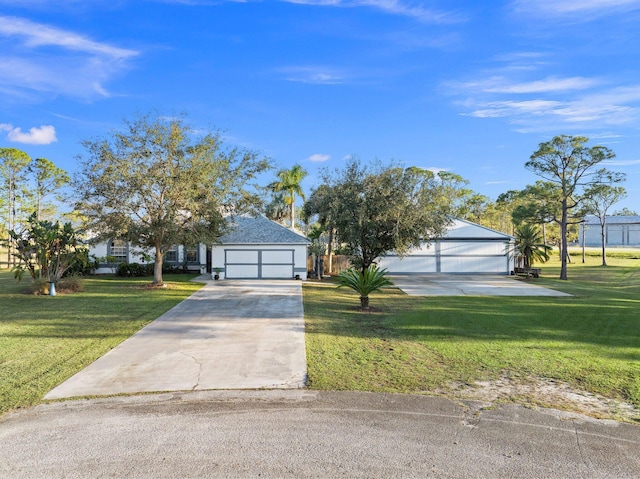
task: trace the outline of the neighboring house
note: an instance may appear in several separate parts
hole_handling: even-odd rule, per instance
[[[606,229],[605,227],[606,246],[631,247],[640,247],[640,216],[606,216]],[[599,218],[594,215],[586,215],[584,221],[580,226],[579,239],[579,243],[582,244],[584,238],[584,246],[591,247],[602,247],[601,227]]]
[[[441,273],[510,274],[514,270],[512,256],[514,237],[465,220],[453,218],[451,223],[443,237],[424,244],[420,247],[412,249],[404,258],[394,254],[390,254],[379,259],[378,264],[381,268],[386,268],[390,274],[412,274]]]
[[[292,279],[297,277],[303,280],[307,280],[307,246],[311,243],[307,238],[281,225],[262,216],[255,218],[240,216],[230,218],[230,231],[220,238],[219,244],[213,245],[211,250],[212,266],[213,271],[218,270],[221,278],[234,279]]]

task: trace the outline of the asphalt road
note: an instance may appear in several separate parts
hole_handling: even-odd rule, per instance
[[[57,402],[15,412],[0,419],[0,477],[21,478],[66,478],[107,477],[165,478],[188,477],[323,477],[538,478],[636,478],[640,476],[640,427],[549,410],[533,410],[514,405],[484,408],[482,402],[459,403],[440,398],[403,395],[295,390],[264,391],[201,391]]]

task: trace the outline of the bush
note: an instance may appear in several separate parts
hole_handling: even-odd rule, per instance
[[[153,274],[153,264],[142,265],[138,263],[120,263],[117,268],[116,273],[117,276],[128,277],[141,277],[148,276]]]
[[[49,290],[49,281],[45,278],[35,278],[23,292],[27,294],[40,295],[44,295],[48,294]]]
[[[80,275],[71,275],[65,277],[58,281],[56,285],[56,290],[59,292],[66,293],[79,292],[83,290],[83,284]]]

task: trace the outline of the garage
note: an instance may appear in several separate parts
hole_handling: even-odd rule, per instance
[[[229,231],[220,239],[220,243],[212,246],[212,269],[218,272],[221,279],[293,279],[297,277],[301,279],[306,279],[306,264],[308,240],[302,235],[264,217],[243,217],[229,217]]]
[[[227,279],[289,279],[295,277],[295,251],[292,249],[237,249],[225,248],[225,258],[224,265]]]
[[[418,248],[413,249],[403,257],[393,254],[387,255],[378,261],[379,266],[387,269],[390,274],[457,273],[462,274],[509,274],[513,269],[513,261],[510,254],[513,249],[514,238],[505,234],[465,220],[453,219],[451,224],[443,237],[428,243],[424,243]]]

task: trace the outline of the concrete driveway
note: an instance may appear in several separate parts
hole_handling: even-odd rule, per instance
[[[112,477],[157,478],[198,477],[334,477],[467,479],[472,478],[637,478],[640,470],[640,426],[595,420],[559,411],[456,401],[424,396],[296,390],[266,391],[207,391],[93,399],[48,404],[14,412],[0,419],[0,476],[14,478],[63,478]]]
[[[46,399],[127,393],[216,389],[273,388],[304,388],[306,374],[302,289],[300,281],[241,281],[235,280],[213,281],[209,280],[203,288],[47,394]]]
[[[569,294],[553,290],[534,284],[531,280],[527,281],[510,276],[502,275],[481,275],[443,274],[428,274],[426,275],[400,275],[391,277],[395,285],[409,295],[416,296],[463,296],[467,295],[476,296],[570,296]]]

